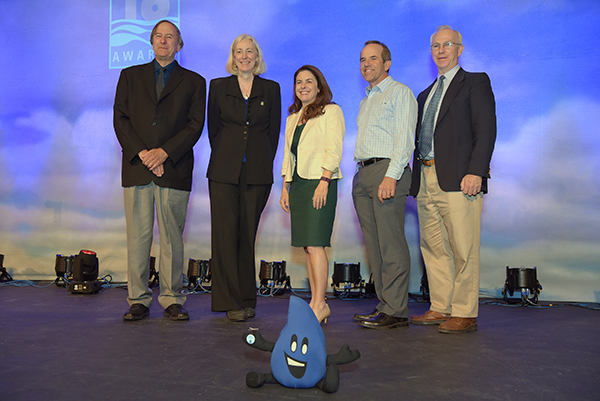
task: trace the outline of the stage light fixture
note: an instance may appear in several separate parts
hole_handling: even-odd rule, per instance
[[[187,274],[189,282],[188,287],[189,291],[194,291],[199,289],[202,291],[210,291],[211,275],[211,260],[197,260],[190,258],[189,260]]]
[[[69,284],[68,290],[73,294],[90,294],[97,293],[102,288],[101,283],[97,280],[99,268],[98,258],[94,251],[86,250],[81,250],[79,254],[73,259],[73,280]]]
[[[423,298],[425,301],[429,301],[430,299],[429,286],[428,281],[428,277],[426,272],[424,268],[424,272],[421,278],[420,283],[420,288],[421,294]]]
[[[148,287],[151,288],[158,287],[159,285],[159,273],[156,269],[155,267],[156,263],[156,258],[152,255],[149,260],[149,282]]]
[[[81,250],[79,254],[74,258],[73,265],[73,280],[78,282],[91,281],[96,280],[98,276],[98,272],[99,268],[97,255],[94,251],[86,250]]]
[[[332,277],[332,285],[334,296],[358,296],[364,292],[364,281],[360,274],[360,263],[342,263],[334,262],[334,271]]]
[[[72,279],[73,262],[76,255],[66,256],[57,253],[55,263],[55,270],[57,278],[56,278],[54,283],[58,286],[62,287],[66,287]]]
[[[278,261],[268,262],[261,260],[259,276],[261,287],[260,291],[263,295],[267,291],[273,292],[276,286],[280,287],[273,293],[277,295],[283,294],[285,285],[290,286],[290,277],[286,275],[286,261]]]
[[[3,254],[0,254],[0,282],[6,282],[13,281],[13,279],[7,271],[5,267],[3,266],[4,256]]]
[[[542,289],[541,285],[537,279],[537,267],[527,268],[523,266],[519,268],[512,268],[508,266],[506,268],[506,278],[504,288],[502,292],[504,300],[509,303],[519,303],[508,298],[516,292],[520,292],[522,304],[537,304],[538,296]]]

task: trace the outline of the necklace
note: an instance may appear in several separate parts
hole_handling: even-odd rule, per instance
[[[299,123],[297,124],[301,125],[306,124],[308,122],[308,118],[306,116],[306,111],[304,107],[303,106],[301,110],[302,114],[299,119]]]
[[[251,93],[252,86],[253,80],[253,76],[251,79],[249,83],[250,84],[248,84],[238,77],[238,81],[240,88],[240,90],[243,96],[246,101],[248,99]]]

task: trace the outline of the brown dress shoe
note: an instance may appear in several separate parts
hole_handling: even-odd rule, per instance
[[[443,323],[450,319],[452,315],[436,312],[437,311],[428,310],[425,314],[418,316],[414,316],[410,318],[410,323],[418,325],[438,325]]]
[[[453,334],[457,334],[470,332],[475,331],[478,329],[476,318],[452,317],[444,323],[439,326],[438,331],[442,333]]]

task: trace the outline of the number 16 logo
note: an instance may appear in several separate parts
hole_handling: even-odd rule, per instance
[[[158,21],[165,19],[169,20],[179,27],[180,23],[180,7],[179,0],[111,0],[110,19],[110,33],[109,68],[123,68],[148,62],[155,58],[149,41],[151,30]]]

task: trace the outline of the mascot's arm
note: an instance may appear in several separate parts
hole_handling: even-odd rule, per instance
[[[254,348],[265,351],[272,352],[275,345],[275,343],[267,341],[261,335],[258,330],[252,330],[250,333],[244,334],[243,338],[244,342]]]
[[[360,355],[359,351],[354,349],[350,349],[348,345],[343,345],[337,353],[333,355],[327,355],[327,360],[326,364],[329,365],[334,364],[336,365],[349,363],[359,359]]]

